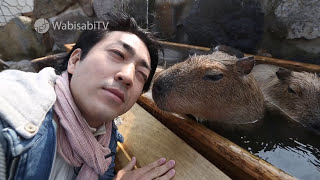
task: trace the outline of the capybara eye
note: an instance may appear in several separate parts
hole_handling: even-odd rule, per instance
[[[292,88],[288,87],[288,92],[293,94],[297,94],[296,93]]]
[[[219,80],[223,78],[223,74],[217,74],[215,75],[205,75],[203,78],[203,80],[210,80],[215,81]]]

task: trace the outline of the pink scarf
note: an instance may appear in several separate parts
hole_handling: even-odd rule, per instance
[[[54,110],[60,119],[57,122],[58,127],[57,134],[57,150],[61,157],[69,164],[76,167],[82,166],[76,180],[86,180],[88,179],[97,180],[99,174],[103,175],[108,168],[112,160],[112,156],[106,159],[104,157],[112,151],[108,148],[110,140],[112,128],[112,122],[106,122],[105,125],[106,133],[95,137],[94,136],[85,120],[81,114],[74,101],[70,90],[68,74],[66,71],[56,80],[55,91],[57,96],[57,100],[54,106]]]

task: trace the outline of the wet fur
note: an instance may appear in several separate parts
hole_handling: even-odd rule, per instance
[[[263,118],[264,112],[264,101],[262,93],[255,80],[251,74],[242,74],[238,67],[236,66],[237,58],[222,52],[214,52],[209,55],[194,56],[183,62],[175,65],[159,73],[155,80],[156,85],[163,88],[160,95],[153,87],[153,98],[160,109],[181,114],[191,114],[196,117],[201,122],[205,123],[216,122],[224,124],[242,124],[253,123]],[[223,78],[217,81],[203,80],[203,77],[209,73],[219,73],[223,74]]]
[[[292,71],[288,76],[281,80],[278,78],[276,73],[279,69],[279,67],[271,65],[266,65],[257,65],[252,72],[256,79],[264,95],[266,102],[267,107],[272,110],[280,111],[288,117],[293,120],[301,123],[305,126],[309,127],[316,130],[320,132],[320,78],[316,74],[304,72],[296,72]],[[288,90],[289,86],[294,92]]]

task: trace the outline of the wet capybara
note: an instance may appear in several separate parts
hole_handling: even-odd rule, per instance
[[[255,122],[263,118],[264,112],[264,100],[263,95],[254,78],[250,73],[254,65],[253,57],[247,57],[239,58],[220,51],[216,51],[208,55],[193,56],[183,62],[177,64],[159,73],[155,78],[152,91],[152,95],[155,102],[158,107],[163,110],[180,114],[191,114],[199,120],[204,120],[232,124],[247,124]]]
[[[262,64],[260,65],[256,65],[252,73],[255,77],[263,93],[268,109],[275,110],[279,111],[291,119],[301,123],[305,126],[310,128],[317,132],[320,132],[320,79],[315,73],[301,72],[297,72],[271,65]]]

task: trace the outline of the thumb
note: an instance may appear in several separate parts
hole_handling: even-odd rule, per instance
[[[131,161],[121,170],[127,171],[131,171],[134,167],[136,163],[136,158],[134,157],[132,157]]]

